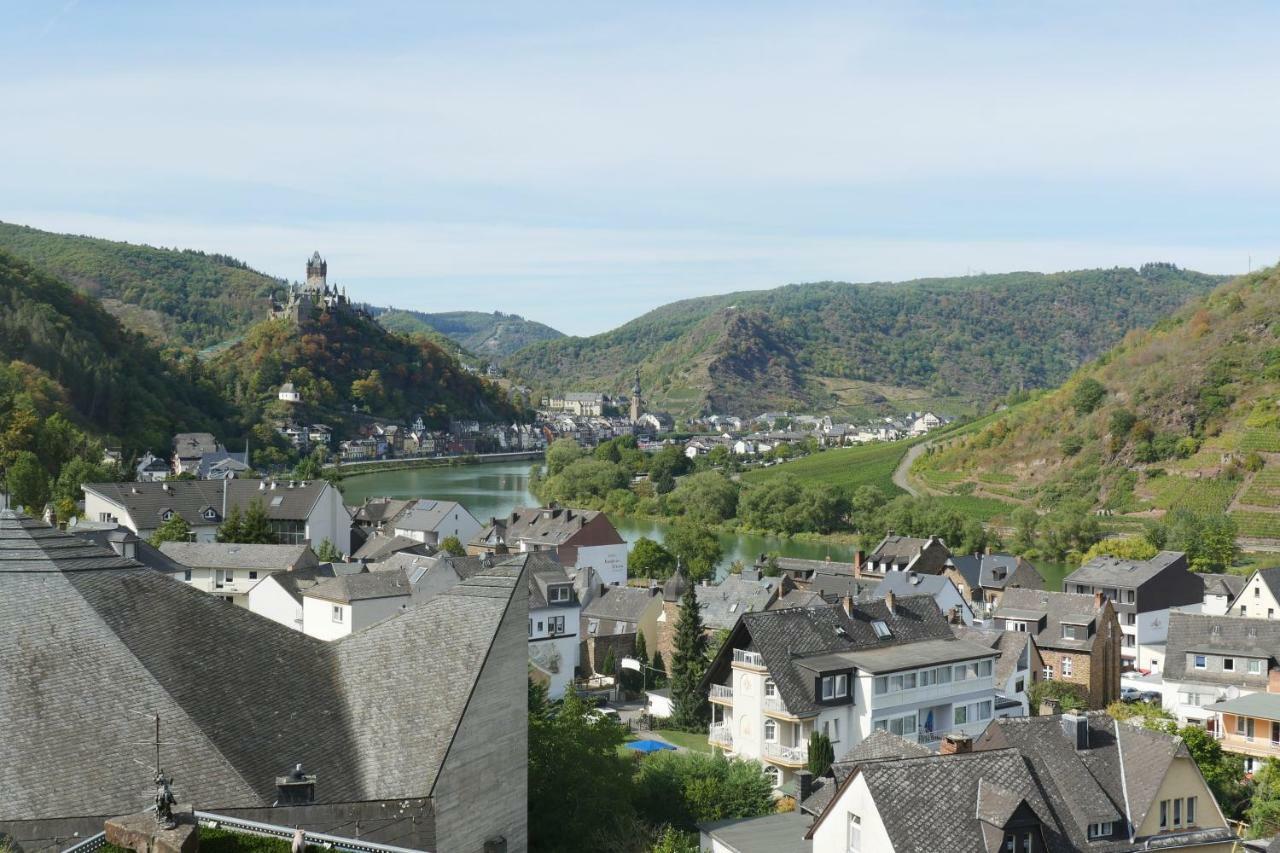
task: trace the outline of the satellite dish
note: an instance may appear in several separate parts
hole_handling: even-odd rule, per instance
[[[1240,691],[1236,685],[1231,685],[1226,688],[1225,695],[1226,699],[1231,700],[1238,698]]]

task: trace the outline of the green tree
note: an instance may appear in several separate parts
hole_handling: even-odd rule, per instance
[[[671,526],[666,534],[664,547],[671,553],[675,554],[678,560],[682,564],[691,584],[712,576],[723,555],[723,547],[714,533],[704,527],[685,521],[679,521]]]
[[[1280,761],[1269,757],[1253,775],[1253,789],[1251,799],[1244,818],[1249,825],[1249,837],[1254,838],[1265,838],[1280,834]]]
[[[20,451],[7,469],[7,486],[15,505],[25,507],[33,514],[42,513],[51,496],[49,477],[36,454],[29,451]]]
[[[675,556],[661,544],[646,537],[640,537],[633,545],[628,557],[628,573],[634,577],[666,579],[675,569]]]
[[[679,830],[694,831],[701,822],[768,815],[773,812],[772,786],[759,763],[751,760],[729,759],[722,755],[686,751],[661,753],[646,758],[637,770],[635,801],[641,817],[652,824],[669,825]]]
[[[808,770],[815,778],[824,775],[835,761],[834,748],[828,736],[821,731],[815,730],[810,734],[808,749]]]
[[[1106,395],[1106,388],[1095,379],[1090,377],[1082,380],[1077,385],[1071,396],[1071,403],[1072,407],[1078,415],[1086,415],[1092,412],[1099,406]]]
[[[241,542],[248,544],[277,544],[278,538],[261,501],[255,499],[244,512],[241,528]]]
[[[570,464],[582,457],[582,448],[572,439],[562,438],[554,441],[549,445],[545,453],[546,467],[546,476],[554,477]]]
[[[651,666],[655,672],[653,673],[660,683],[654,685],[660,687],[667,683],[670,674],[670,670],[664,660],[660,650],[655,649],[652,656]]]
[[[190,526],[181,515],[174,513],[170,519],[162,523],[153,533],[149,540],[150,544],[157,547],[164,542],[190,542],[191,532]]]
[[[1017,553],[1022,554],[1032,549],[1036,541],[1040,517],[1036,511],[1029,507],[1019,507],[1011,514],[1015,530],[1012,545]]]
[[[705,726],[708,707],[707,696],[702,692],[700,683],[706,668],[705,650],[707,642],[701,617],[701,606],[696,597],[696,584],[690,582],[682,598],[673,646],[671,667],[672,723],[675,727],[692,731],[700,730]]]
[[[1147,560],[1155,556],[1158,550],[1147,539],[1140,537],[1118,537],[1101,540],[1088,549],[1081,557],[1082,564],[1098,556],[1107,555],[1124,559],[1140,561]]]
[[[322,562],[338,562],[342,560],[342,554],[328,538],[325,538],[316,551],[317,558]]]
[[[85,499],[81,485],[87,483],[110,482],[119,480],[119,468],[98,464],[81,457],[76,457],[67,461],[62,467],[52,489],[52,496],[57,499],[75,502]]]
[[[441,550],[450,555],[459,557],[466,556],[466,552],[465,548],[457,536],[450,536],[442,540],[440,544]]]
[[[625,728],[607,719],[594,719],[585,703],[571,690],[556,709],[547,701],[545,688],[531,682],[529,690],[528,803],[528,826],[531,850],[543,851],[610,850],[629,848],[635,820],[631,764],[618,754],[627,737]]]
[[[238,543],[244,541],[243,516],[239,506],[232,506],[221,524],[218,528],[215,537],[219,543]]]
[[[601,675],[613,676],[616,675],[618,667],[613,646],[609,645],[606,654],[604,658],[600,672]]]
[[[638,629],[633,652],[635,658],[644,666],[650,665],[649,656],[647,650],[647,644],[644,632]]]
[[[650,849],[650,853],[699,853],[700,849],[697,832],[683,832],[669,825],[664,825],[659,831],[653,845]]]

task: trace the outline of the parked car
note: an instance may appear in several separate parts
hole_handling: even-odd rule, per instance
[[[1144,691],[1139,693],[1138,700],[1144,702],[1160,704],[1162,700],[1161,694],[1157,691]]]
[[[1127,702],[1134,702],[1139,701],[1141,693],[1137,688],[1129,687],[1122,687],[1120,693],[1121,700]]]

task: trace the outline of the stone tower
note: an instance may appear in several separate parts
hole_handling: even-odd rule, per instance
[[[676,570],[663,586],[662,592],[663,602],[662,609],[657,618],[657,640],[654,651],[660,652],[663,658],[663,663],[670,675],[671,660],[675,645],[675,633],[681,610],[681,600],[690,583],[685,574],[678,558]]]
[[[313,292],[324,293],[327,289],[327,264],[316,251],[307,263],[306,271],[307,271],[305,290]]]
[[[638,422],[641,411],[641,389],[639,371],[637,370],[635,374],[635,380],[632,388],[630,406],[630,419],[633,424]]]

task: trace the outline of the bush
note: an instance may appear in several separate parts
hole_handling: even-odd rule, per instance
[[[1072,407],[1078,415],[1086,415],[1096,410],[1106,396],[1106,388],[1094,378],[1086,378],[1079,383],[1073,393],[1071,399]]]
[[[645,758],[635,778],[636,792],[635,802],[641,816],[654,824],[667,825],[679,830],[694,831],[699,823],[735,818],[763,816],[773,812],[772,785],[758,762],[752,760],[728,759],[719,753],[663,752]]]
[[[1072,457],[1076,455],[1083,449],[1084,443],[1080,437],[1075,435],[1068,435],[1060,442],[1060,452],[1067,457]]]

